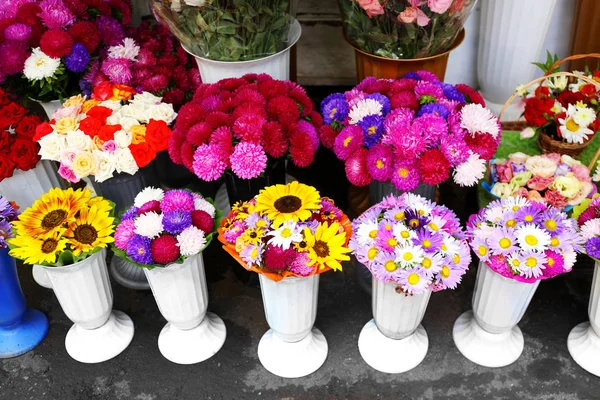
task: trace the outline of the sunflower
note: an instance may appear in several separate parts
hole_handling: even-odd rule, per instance
[[[96,196],[91,198],[88,202],[88,207],[97,206],[99,211],[104,211],[109,213],[109,216],[112,211],[113,207],[113,204],[108,200],[100,196]]]
[[[69,238],[72,252],[76,256],[80,256],[82,253],[86,253],[97,248],[105,248],[110,243],[114,241],[112,234],[114,231],[114,218],[110,216],[108,211],[104,210],[97,205],[94,205],[88,208],[84,206],[81,210],[75,221],[69,224],[69,228],[65,233],[65,237]]]
[[[327,266],[335,270],[341,270],[342,267],[339,261],[347,261],[351,258],[346,254],[352,250],[344,246],[346,239],[346,232],[339,233],[340,224],[335,222],[328,226],[325,222],[319,224],[314,235],[309,229],[305,229],[305,240],[308,246],[308,256],[310,260],[309,265],[320,264],[321,270]]]
[[[313,211],[320,210],[320,196],[318,191],[313,187],[296,182],[285,185],[274,185],[261,190],[256,199],[256,206],[255,211],[262,214],[266,214],[269,219],[273,220],[273,227],[277,228],[286,220],[302,221],[309,219]]]
[[[68,241],[62,235],[64,232],[64,228],[55,231],[48,235],[37,238],[26,235],[19,235],[12,239],[9,239],[9,243],[15,247],[8,253],[13,257],[23,260],[26,264],[43,264],[41,265],[53,264],[56,262],[58,254],[66,248]]]

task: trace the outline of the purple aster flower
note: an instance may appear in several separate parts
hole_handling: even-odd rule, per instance
[[[449,262],[450,260],[445,259],[446,262],[444,262],[436,278],[436,284],[442,284],[446,288],[451,289],[455,289],[459,283],[460,283],[465,272],[463,269],[455,267],[454,265]]]
[[[4,248],[8,247],[7,239],[11,238],[13,237],[11,231],[11,225],[9,221],[5,220],[0,220],[0,248]]]
[[[358,124],[362,129],[364,138],[364,142],[365,146],[369,149],[379,142],[384,131],[384,125],[383,127],[384,117],[377,115],[368,115],[361,120]]]
[[[339,93],[335,93],[328,96],[322,101],[321,106],[321,111],[324,119],[324,123],[329,125],[335,121],[339,122],[343,122],[346,118],[348,114],[349,110],[348,104],[343,94]]]
[[[244,262],[246,262],[248,266],[260,266],[262,260],[262,256],[264,252],[264,244],[259,242],[259,245],[254,245],[250,244],[243,247],[242,251],[240,252],[240,256]]]
[[[423,228],[417,230],[417,234],[416,238],[411,239],[415,245],[421,246],[426,253],[434,253],[438,251],[441,247],[443,243],[443,237],[440,233]]]
[[[187,228],[192,225],[192,218],[190,213],[185,211],[179,210],[167,211],[169,212],[164,213],[163,220],[163,226],[165,230],[171,234],[176,235],[180,233]]]
[[[92,86],[90,82],[82,79],[79,83],[80,90],[82,91],[82,94],[88,97],[90,97],[92,92]]]
[[[108,77],[110,81],[114,83],[126,85],[130,84],[133,77],[130,67],[130,60],[122,58],[108,58],[102,62],[101,71]]]
[[[121,220],[126,220],[133,219],[138,216],[137,215],[139,208],[134,206],[131,206],[126,212],[125,211],[121,217]]]
[[[97,27],[100,32],[101,38],[104,43],[111,46],[119,45],[125,37],[125,33],[122,26],[115,18],[108,16],[103,15],[98,18],[95,21]],[[47,1],[61,1],[59,0],[44,0]]]
[[[21,23],[18,23],[8,26],[4,32],[6,40],[13,40],[21,42],[24,42],[28,40],[30,36],[32,31],[31,27],[25,24]]]
[[[409,72],[401,78],[399,79],[410,79],[418,81],[422,80],[418,73],[414,72]]]
[[[163,212],[182,210],[190,213],[194,211],[194,200],[192,194],[186,190],[180,189],[166,191],[160,205]]]
[[[149,265],[155,263],[151,255],[151,240],[141,235],[135,234],[130,240],[127,246],[127,254],[131,259],[137,263]]]
[[[395,261],[396,256],[394,252],[381,251],[377,255],[373,261],[368,264],[368,267],[371,271],[374,277],[378,280],[386,283],[390,282],[394,282],[397,275],[400,270],[398,266]]]
[[[405,222],[408,228],[416,231],[427,225],[430,221],[428,217],[420,214],[416,211],[412,209],[405,210]]]
[[[444,94],[448,100],[453,100],[458,102],[465,105],[466,101],[464,95],[459,92],[454,85],[449,84],[442,82],[436,82],[437,85],[441,88],[442,88]]]
[[[449,116],[450,112],[447,107],[441,104],[435,103],[430,103],[422,106],[418,111],[416,115],[419,117],[428,114],[432,114],[438,116],[440,116],[445,119]]]
[[[367,99],[373,99],[380,103],[382,106],[382,112],[383,116],[385,116],[389,113],[391,109],[390,100],[385,96],[379,93],[373,93],[371,94],[366,96]]]
[[[9,221],[15,220],[18,214],[19,213],[15,209],[6,198],[0,196],[0,218],[5,219]]]
[[[445,97],[442,89],[434,83],[426,81],[419,81],[415,87],[414,91],[421,104],[437,101],[439,99]]]
[[[491,250],[496,254],[502,254],[507,255],[513,252],[518,250],[518,243],[516,238],[513,233],[513,229],[501,228],[495,228],[491,237],[487,240]]]
[[[515,219],[519,222],[531,224],[537,224],[541,221],[542,217],[542,212],[545,208],[545,205],[542,205],[542,207],[537,206],[535,202],[531,204],[526,206],[521,207],[515,214]]]
[[[549,207],[544,211],[543,211],[541,216],[540,221],[544,228],[551,236],[555,236],[563,232],[563,230],[569,228],[565,222],[565,214],[559,210],[553,207]]]
[[[65,57],[65,63],[68,69],[73,72],[78,73],[84,72],[90,60],[90,58],[86,48],[83,44],[75,43],[72,48],[71,53]]]
[[[50,29],[64,28],[75,21],[75,17],[64,3],[62,0],[43,0],[39,5],[42,11],[39,15],[41,18],[44,25]]]
[[[398,241],[393,235],[391,228],[390,230],[386,229],[385,225],[393,226],[393,224],[388,222],[381,221],[379,230],[377,231],[376,244],[377,247],[383,250],[391,253],[395,251],[395,249],[398,245]]]
[[[466,144],[463,139],[458,137],[454,135],[447,135],[441,137],[440,144],[440,149],[446,158],[453,165],[451,166],[456,166],[463,162],[467,160],[469,156],[469,148]]]

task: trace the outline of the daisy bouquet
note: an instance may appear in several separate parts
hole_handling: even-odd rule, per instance
[[[10,202],[4,197],[0,195],[0,249],[5,249],[9,247],[8,240],[13,237],[12,231],[11,222],[18,218],[18,206],[12,202]]]
[[[562,155],[555,153],[531,156],[520,153],[509,154],[508,159],[496,159],[491,162],[491,176],[492,186],[484,185],[492,195],[498,198],[515,197],[527,198],[532,201],[546,203],[556,208],[568,210],[596,192],[596,187],[592,182],[588,168],[580,162],[567,155]]]
[[[467,226],[467,232],[472,248],[481,261],[487,263],[491,269],[503,276],[522,282],[533,283],[537,281],[552,278],[560,274],[571,271],[576,260],[576,252],[581,250],[582,239],[576,228],[576,222],[558,209],[546,204],[531,201],[518,196],[494,201],[471,217]]]
[[[420,184],[437,185],[447,180],[452,173],[455,182],[462,186],[474,186],[484,175],[487,162],[493,157],[501,137],[501,129],[497,119],[485,106],[483,99],[479,93],[466,85],[452,85],[441,82],[434,74],[426,71],[418,71],[396,80],[367,78],[349,92],[329,95],[320,105],[325,124],[319,131],[322,144],[333,151],[339,159],[345,161],[346,176],[353,185],[364,186],[374,181],[390,182],[400,191],[411,191]]]
[[[4,90],[0,89],[0,181],[13,176],[13,173],[17,170],[26,171],[34,168],[40,159],[39,153],[39,146],[33,139],[37,125],[41,124],[41,119],[35,115],[30,115],[29,111],[19,104],[10,100],[9,96]]]
[[[152,269],[156,267],[163,267],[172,263],[181,263],[187,258],[200,253],[209,245],[216,230],[216,223],[220,218],[220,212],[216,209],[211,201],[196,193],[182,189],[164,191],[158,188],[147,187],[136,196],[133,205],[123,213],[115,231],[113,251],[118,256],[141,267]]]
[[[125,36],[125,27],[129,25],[131,18],[131,7],[128,0],[7,0],[0,2],[0,52],[3,56],[0,62],[0,83],[4,82],[14,90],[25,95],[41,101],[48,101],[65,98],[80,91],[79,84],[92,59],[98,56],[102,47],[118,44]]]
[[[268,165],[272,166],[278,159],[289,158],[297,167],[306,167],[311,164],[319,144],[318,129],[323,121],[302,87],[289,81],[276,80],[265,74],[247,74],[240,78],[224,79],[215,84],[203,84],[199,86],[192,100],[181,108],[169,144],[169,154],[174,163],[184,166],[204,181],[218,180],[227,170],[240,179],[252,179],[261,176]]]
[[[597,196],[592,199],[586,201],[574,209],[573,217],[576,218],[582,238],[585,244],[585,253],[590,257],[597,261],[600,261],[600,197]]]
[[[10,255],[27,263],[48,266],[63,266],[73,264],[84,259],[106,247],[113,242],[114,223],[113,210],[113,203],[101,197],[91,197],[91,192],[86,189],[73,190],[72,188],[65,190],[54,188],[43,195],[29,208],[24,210],[12,224],[13,239],[9,239]]]
[[[271,280],[278,281],[290,276],[302,277],[322,273],[331,269],[342,270],[340,262],[349,260],[347,245],[351,235],[351,225],[349,220],[331,199],[320,196],[315,188],[296,182],[285,185],[277,185],[266,187],[252,200],[234,205],[230,214],[223,221],[219,230],[219,241],[224,245],[224,249],[231,255],[246,269],[266,275]]]
[[[169,126],[177,116],[172,105],[162,102],[161,98],[146,92],[137,95],[132,87],[104,82],[94,89],[91,99],[78,95],[67,99],[62,108],[55,112],[50,122],[38,125],[34,138],[41,147],[40,154],[42,158],[59,162],[60,166],[58,172],[63,178],[71,182],[79,182],[82,178],[93,175],[97,183],[112,178],[115,173],[126,173],[132,175],[152,161],[158,152],[166,150],[171,131]]]
[[[411,193],[406,193],[398,197],[390,195],[366,211],[352,223],[353,231],[350,247],[359,262],[363,263],[371,272],[374,278],[386,283],[395,283],[406,294],[419,294],[429,290],[437,291],[447,289],[455,289],[466,272],[471,261],[470,250],[459,221],[453,212],[422,197]]]

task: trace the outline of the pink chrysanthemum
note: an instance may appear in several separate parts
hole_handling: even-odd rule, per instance
[[[218,153],[222,155],[222,158],[228,161],[230,156],[233,151],[232,134],[228,127],[223,126],[215,130],[210,138],[210,144],[215,148]]]
[[[28,40],[31,35],[32,30],[30,26],[22,23],[18,23],[11,25],[5,29],[4,33],[5,39],[18,41],[23,42]]]
[[[120,249],[126,251],[129,241],[134,234],[135,227],[135,223],[134,219],[129,219],[121,222],[117,227],[115,231],[114,237],[115,241],[115,246]]]
[[[194,200],[192,194],[186,190],[180,189],[170,190],[165,192],[163,199],[160,203],[160,207],[164,214],[165,213],[171,211],[177,211],[182,210],[190,213],[195,210],[194,204]]]
[[[429,71],[425,70],[420,70],[416,72],[417,74],[422,80],[432,82],[439,82],[440,80],[437,75]]]
[[[227,242],[235,244],[237,238],[246,230],[246,226],[243,221],[238,220],[234,222],[233,222],[231,226],[225,230],[224,234],[224,238]]]
[[[392,170],[391,177],[391,182],[398,190],[405,191],[410,191],[416,188],[420,183],[420,175],[416,164],[414,161],[403,159],[397,159]]]
[[[415,95],[419,98],[426,96],[431,97],[435,99],[439,99],[444,97],[443,89],[433,83],[426,81],[419,81],[416,85],[414,89]]]
[[[468,134],[467,130],[461,127],[461,115],[460,111],[452,111],[448,117],[448,121],[449,129],[450,133],[451,133],[458,136],[463,137],[467,134]]]
[[[297,254],[295,258],[289,267],[290,271],[300,276],[308,276],[312,275],[315,269],[315,265],[309,266],[308,263],[310,262],[310,258],[308,257],[307,253],[303,252]]]
[[[4,74],[9,75],[20,73],[23,71],[25,60],[30,56],[26,46],[18,42],[8,41],[0,44],[0,54],[3,54],[0,58],[0,69]]]
[[[366,165],[366,157],[368,153],[368,149],[361,147],[348,157],[345,164],[345,171],[348,179],[353,185],[358,186],[365,186],[372,182],[372,178],[368,172]]]
[[[222,103],[218,96],[215,95],[204,98],[200,103],[200,105],[205,109],[210,112],[215,111],[219,108]]]
[[[447,135],[442,137],[440,143],[440,149],[444,155],[448,160],[452,166],[456,166],[465,161],[466,161],[469,156],[469,148],[466,144],[462,138],[455,135]]]
[[[233,128],[234,136],[239,139],[245,141],[259,144],[261,141],[263,132],[262,131],[263,126],[266,122],[266,119],[260,115],[256,114],[243,114],[234,121]]]
[[[130,67],[130,60],[122,58],[107,58],[102,64],[101,71],[112,81],[110,82],[126,85],[130,84],[133,78],[133,76]]]
[[[389,143],[394,147],[396,154],[403,158],[413,158],[424,152],[426,149],[426,142],[422,135],[415,129],[410,129],[406,130],[398,129],[391,132],[390,133]]]
[[[265,98],[258,91],[246,88],[242,88],[235,91],[235,96],[239,99],[240,103],[246,102],[250,103],[254,103],[259,105],[263,107],[265,106],[267,102]]]
[[[386,117],[384,123],[384,128],[385,132],[381,142],[385,144],[393,144],[395,135],[402,135],[409,130],[414,117],[414,111],[406,108],[398,108],[391,111]]]
[[[451,112],[456,110],[461,104],[459,101],[442,98],[438,100],[438,103],[446,107]]]
[[[348,103],[348,105],[349,109],[350,109],[356,105],[359,101],[364,99],[366,98],[366,94],[360,90],[356,88],[353,88],[352,90],[345,92],[345,98]]]
[[[361,148],[364,142],[364,138],[362,130],[358,125],[351,125],[343,129],[337,136],[334,142],[333,151],[340,160],[346,160],[360,148]]]
[[[45,26],[50,29],[63,28],[73,23],[76,18],[61,0],[44,0],[39,4],[42,11],[39,15]]]
[[[230,157],[230,161],[232,172],[242,179],[252,179],[258,177],[266,168],[267,157],[262,146],[253,143],[245,142],[240,142],[235,147],[233,152]]]
[[[448,127],[444,118],[434,114],[424,114],[413,121],[412,129],[421,134],[423,137],[428,147],[435,147],[439,144],[440,138],[448,134]]]
[[[389,146],[381,144],[375,144],[368,152],[366,159],[367,170],[373,179],[384,182],[388,181],[392,170],[393,162],[393,157],[391,148]]]
[[[219,155],[214,146],[203,144],[196,149],[193,156],[193,172],[201,179],[207,181],[214,181],[220,178],[223,174],[227,167],[227,164]],[[183,159],[183,152],[182,157]]]
[[[556,252],[548,249],[545,253],[547,260],[546,267],[543,272],[543,275],[547,278],[551,278],[561,274],[565,272],[564,267],[564,259],[562,255]]]

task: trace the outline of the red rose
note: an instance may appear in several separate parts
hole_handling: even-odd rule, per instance
[[[45,136],[53,132],[54,130],[52,126],[48,122],[44,122],[40,124],[35,128],[35,135],[33,136],[33,140],[37,142],[38,141]]]
[[[38,155],[39,145],[27,138],[17,137],[11,147],[9,155],[10,160],[16,165],[16,167],[24,171],[30,170],[35,167],[40,158]]]
[[[10,134],[9,132],[4,130],[0,130],[0,153],[5,153],[7,154],[10,150],[10,148],[15,138],[15,135]],[[0,157],[4,157],[5,156],[0,156]]]
[[[146,126],[146,140],[154,150],[156,152],[167,150],[168,146],[168,142],[172,132],[168,125],[164,121],[151,119]]]
[[[8,105],[10,102],[10,96],[5,91],[0,88],[0,106],[3,106],[1,107]]]
[[[579,101],[584,101],[585,97],[581,92],[564,91],[558,95],[557,99],[559,102],[563,107],[568,108],[568,105],[577,103]]]
[[[85,133],[92,138],[96,136],[102,125],[101,121],[96,118],[92,117],[87,117],[80,122],[79,129]]]
[[[41,120],[38,116],[26,115],[16,124],[15,130],[17,134],[31,139],[35,136],[37,126],[41,124]]]
[[[27,113],[27,110],[23,107],[13,102],[0,108],[0,129],[4,129],[9,127],[15,124],[20,121],[23,116]]]
[[[554,104],[554,100],[549,98],[543,99],[539,99],[534,97],[527,100],[525,106],[524,111],[524,115],[526,120],[529,124],[533,126],[540,127],[547,123],[553,118],[554,114],[551,110]],[[547,117],[544,115],[545,113]]]
[[[121,125],[117,124],[118,125],[107,125],[103,126],[99,129],[97,134],[98,138],[105,142],[110,140],[114,140],[114,133],[122,129]]]
[[[94,88],[92,96],[92,99],[100,100],[101,101],[109,100],[113,95],[113,87],[111,83],[107,81],[104,81],[99,84]]]
[[[129,148],[139,168],[142,168],[146,166],[156,157],[156,153],[152,147],[146,142],[135,144],[130,144]]]
[[[0,157],[0,181],[6,178],[12,177],[15,167],[14,163],[6,157]]]
[[[106,124],[106,119],[110,116],[112,115],[113,111],[109,108],[102,106],[94,106],[94,107],[87,111],[86,113],[87,117],[92,117],[98,119],[102,125]]]

